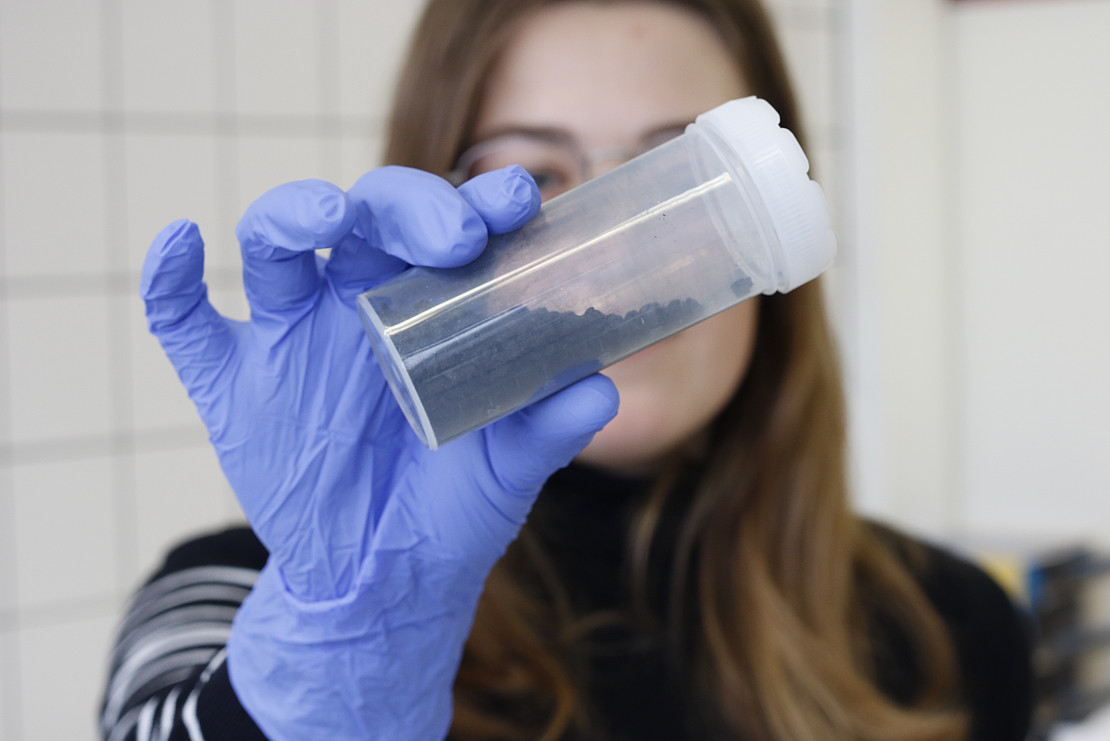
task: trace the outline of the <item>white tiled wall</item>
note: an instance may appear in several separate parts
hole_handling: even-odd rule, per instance
[[[52,741],[56,739],[95,739],[96,714],[103,673],[103,658],[109,650],[115,618],[111,611],[99,606],[76,609],[65,615],[42,617],[18,630],[18,645],[20,674],[17,698],[20,708],[19,718],[21,729],[12,731],[11,738],[33,741]]]
[[[122,600],[176,538],[239,518],[238,511],[189,402],[144,324],[136,287],[145,247],[162,226],[180,216],[198,221],[208,244],[207,274],[214,304],[233,316],[245,317],[233,227],[243,208],[261,192],[285,180],[318,176],[347,186],[377,159],[385,110],[400,53],[419,3],[394,0],[192,0],[187,3],[150,3],[139,0],[0,0],[0,530],[0,741],[92,740],[105,657]],[[840,155],[833,55],[838,26],[831,0],[784,0],[774,5],[801,86],[818,170],[833,174]]]
[[[15,586],[20,609],[42,610],[75,602],[84,603],[119,589],[114,566],[114,545],[120,536],[117,523],[112,459],[105,454],[20,464],[13,468],[14,520],[17,524],[15,539],[17,556],[15,564],[16,581]]]

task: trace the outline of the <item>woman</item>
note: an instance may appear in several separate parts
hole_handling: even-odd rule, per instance
[[[449,731],[451,738],[1021,739],[1029,720],[1029,657],[1022,626],[1002,592],[975,568],[850,514],[843,470],[844,414],[835,359],[817,283],[732,308],[607,370],[621,401],[614,419],[614,387],[597,376],[430,455],[414,444],[372,364],[349,304],[358,291],[411,263],[459,265],[480,250],[486,234],[515,229],[535,212],[537,186],[546,198],[680,131],[695,115],[731,98],[758,93],[797,134],[799,124],[779,53],[759,5],[742,1],[438,0],[427,8],[399,87],[387,160],[466,181],[457,192],[425,173],[387,168],[367,175],[346,195],[317,183],[283,186],[253,204],[239,225],[253,325],[231,328],[206,307],[197,269],[200,241],[191,225],[175,224],[152,244],[142,284],[151,323],[195,400],[254,530],[224,533],[181,546],[136,599],[118,645],[104,713],[105,735],[166,728],[204,738],[432,738]],[[321,280],[307,252],[334,248]],[[249,600],[238,604],[265,562]]]

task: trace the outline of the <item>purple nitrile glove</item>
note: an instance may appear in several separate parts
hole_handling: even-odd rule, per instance
[[[486,575],[519,531],[544,480],[571,460],[616,412],[617,396],[611,381],[597,375],[431,453],[412,434],[374,359],[353,304],[357,294],[412,264],[453,267],[477,257],[489,235],[514,230],[536,214],[540,197],[529,175],[516,166],[479,176],[456,189],[438,177],[408,168],[389,167],[369,172],[348,193],[321,181],[296,182],[273,189],[248,208],[238,227],[251,320],[237,323],[220,316],[208,302],[203,277],[203,244],[195,224],[177,221],[154,239],[144,266],[141,290],[151,331],[158,337],[208,427],[213,446],[253,528],[270,552],[270,559],[235,621],[228,647],[229,672],[238,697],[264,733],[277,741],[300,739],[430,739],[444,736],[451,720],[451,688]],[[331,247],[327,261],[313,251]]]

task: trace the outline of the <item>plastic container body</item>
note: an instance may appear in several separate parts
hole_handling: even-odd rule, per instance
[[[492,238],[482,256],[465,267],[450,269],[412,268],[359,297],[359,308],[376,356],[408,420],[424,444],[432,449],[542,398],[752,296],[793,288],[771,211],[760,197],[759,187],[729,153],[722,154],[718,130],[699,125],[701,118],[682,135],[544,204],[538,216],[518,231]]]

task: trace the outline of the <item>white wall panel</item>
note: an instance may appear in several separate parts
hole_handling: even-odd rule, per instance
[[[1106,289],[1110,266],[1110,46],[1110,1],[1044,3],[962,3],[955,17],[955,49],[958,62],[956,120],[959,142],[958,213],[961,283],[965,496],[963,518],[970,529],[1094,536],[1110,543],[1110,294]]]

